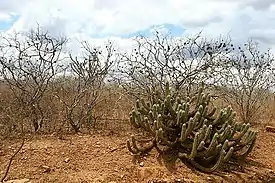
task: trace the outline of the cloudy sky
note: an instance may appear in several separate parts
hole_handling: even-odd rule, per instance
[[[246,40],[252,38],[260,42],[263,47],[267,47],[275,49],[275,0],[0,0],[0,31],[5,33],[8,32],[26,30],[35,27],[37,23],[46,28],[53,34],[64,34],[71,38],[84,39],[89,39],[99,43],[109,38],[113,39],[123,46],[127,46],[132,37],[140,33],[145,34],[149,33],[152,28],[163,28],[169,30],[173,35],[177,36],[195,34],[201,31],[208,36],[217,36],[230,34],[233,39],[241,42]]]

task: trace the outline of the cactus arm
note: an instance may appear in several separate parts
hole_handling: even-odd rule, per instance
[[[198,140],[199,136],[199,133],[196,133],[194,138],[193,147],[192,145],[192,150],[188,158],[188,159],[193,160],[195,157],[197,153],[197,149],[199,144],[199,138]]]
[[[130,117],[130,123],[136,128],[140,128],[141,126],[136,120],[135,116],[133,115],[135,114],[131,114]]]
[[[131,135],[131,137],[132,147],[129,139],[127,141],[127,146],[128,150],[134,154],[143,153],[150,150],[155,147],[156,143],[156,140],[154,139],[149,141],[151,141],[151,144],[148,145],[144,147],[138,147],[137,142],[137,141],[133,135]]]
[[[134,154],[138,154],[139,152],[139,151],[131,147],[131,145],[130,140],[127,140],[127,147],[130,152]]]
[[[185,134],[181,133],[180,140],[181,142],[185,141],[185,140],[187,137],[192,131],[194,126],[194,122],[193,118],[189,118],[191,119],[187,122],[187,126],[188,125],[186,130],[184,129],[182,129],[186,132],[184,133]],[[182,126],[186,128],[186,124],[185,126]]]
[[[223,115],[223,110],[221,110],[219,114],[216,118],[212,123],[215,127],[218,123],[220,123],[221,120]]]
[[[207,157],[211,155],[212,153],[213,155],[214,150],[215,152],[218,145],[218,135],[219,137],[218,133],[215,133],[212,139],[210,144],[206,150],[198,153],[198,157]]]
[[[169,111],[173,117],[176,117],[177,115],[175,110],[172,105],[171,101],[171,97],[172,96],[168,95],[165,100],[164,102],[165,106]]]
[[[203,141],[207,141],[210,137],[212,130],[212,125],[209,125],[207,128],[205,136],[203,139]]]
[[[253,141],[251,141],[248,147],[242,154],[238,154],[238,156],[234,155],[235,154],[232,155],[234,159],[242,159],[246,158],[248,154],[252,151],[253,147],[255,146],[256,138],[254,138]]]
[[[182,123],[183,113],[183,110],[179,110],[179,112],[177,114],[177,121],[176,123],[179,127]]]
[[[230,136],[231,131],[231,127],[229,124],[225,129],[220,135],[219,142],[224,142],[227,138],[228,140],[229,135]]]
[[[205,148],[204,145],[205,147],[205,142],[203,141],[201,141],[197,149],[199,151],[201,151],[205,149]]]
[[[170,147],[174,147],[178,141],[178,139],[177,139],[173,142],[169,141],[168,139],[164,137],[164,132],[162,128],[161,127],[158,131],[157,129],[156,135],[158,140],[159,140],[163,141],[166,145]]]
[[[179,140],[180,142],[184,142],[186,139],[186,133],[187,129],[186,124],[183,124],[181,130],[181,135]]]
[[[211,167],[205,167],[193,160],[189,160],[187,161],[196,168],[202,171],[203,172],[209,173],[213,172],[221,165],[226,154],[226,153],[223,149],[220,153],[220,155],[218,159],[215,164]]]
[[[235,142],[231,144],[231,148],[232,147],[238,144],[241,140],[241,139],[245,134],[248,130],[250,126],[250,124],[244,124],[241,128],[241,132],[239,133],[235,139],[232,140]]]

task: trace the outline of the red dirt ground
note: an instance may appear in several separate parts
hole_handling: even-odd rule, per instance
[[[204,174],[187,166],[177,159],[173,164],[173,158],[168,161],[158,157],[158,153],[154,150],[149,153],[146,157],[134,157],[126,148],[125,143],[129,135],[103,135],[99,134],[95,135],[80,134],[74,135],[66,135],[63,139],[59,139],[56,135],[47,136],[43,135],[36,135],[26,142],[22,149],[13,161],[7,180],[16,179],[27,178],[34,182],[49,183],[53,182],[58,183],[89,183],[87,182],[100,183],[147,182],[161,183],[176,182],[245,182],[272,182],[273,177],[275,183],[275,133],[268,133],[261,129],[260,130],[257,143],[254,149],[247,159],[246,164],[240,167],[233,165],[227,165],[227,172],[217,172],[214,174]],[[12,154],[20,144],[20,139],[4,140],[0,143],[0,179],[3,175],[9,159]]]

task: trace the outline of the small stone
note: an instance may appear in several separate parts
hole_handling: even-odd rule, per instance
[[[70,159],[68,157],[67,159],[66,157],[65,162],[68,163]]]
[[[140,165],[142,168],[144,166],[144,162],[141,162]]]
[[[118,169],[116,168],[113,170],[116,172],[118,172]]]
[[[272,169],[268,169],[268,173],[271,174],[275,174],[275,173]]]
[[[49,166],[44,165],[41,167],[45,170],[42,172],[46,173],[44,172],[49,172],[51,170]]]
[[[213,178],[208,176],[207,179],[208,181],[212,181],[213,179]]]

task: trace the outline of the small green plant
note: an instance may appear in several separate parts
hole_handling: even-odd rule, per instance
[[[245,158],[252,150],[256,140],[257,132],[250,129],[250,124],[243,124],[236,122],[235,118],[236,114],[229,106],[218,111],[216,107],[212,105],[211,101],[212,97],[208,93],[204,93],[203,84],[193,97],[181,97],[170,89],[169,82],[167,82],[164,96],[158,94],[152,96],[151,102],[147,102],[143,99],[138,99],[135,106],[130,114],[130,122],[134,127],[146,132],[151,138],[149,141],[142,139],[138,140],[133,134],[127,142],[127,146],[130,152],[134,154],[142,153],[150,151],[154,147],[158,149],[161,146],[172,148],[178,152],[178,157],[185,160],[193,166],[198,169],[205,172],[212,172],[218,169],[224,163],[231,161]],[[149,145],[141,144],[143,142],[149,142]]]

